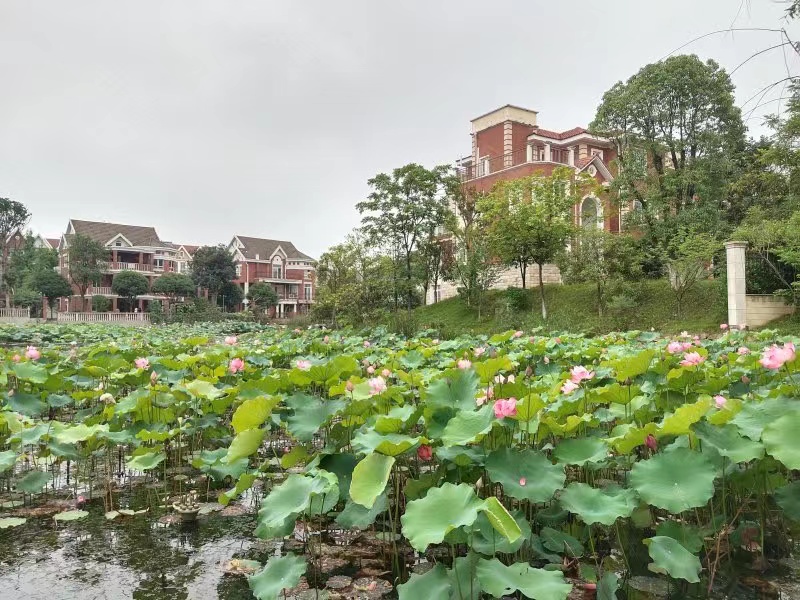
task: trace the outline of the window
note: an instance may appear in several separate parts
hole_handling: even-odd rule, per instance
[[[237,263],[235,266],[235,270],[236,274],[237,277],[241,277],[242,271],[242,267],[241,263]]]
[[[278,279],[283,279],[283,273],[282,264],[280,263],[280,259],[276,259],[272,264],[272,277]]]
[[[304,287],[304,297],[307,301],[312,299],[312,288],[311,284],[305,284]]]
[[[580,221],[581,227],[586,228],[594,227],[598,228],[602,227],[602,214],[599,202],[595,197],[589,196],[582,201],[580,211]]]
[[[122,247],[123,245],[121,241],[117,240],[114,245],[116,247]]]

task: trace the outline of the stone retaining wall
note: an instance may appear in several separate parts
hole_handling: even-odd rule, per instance
[[[492,287],[492,289],[506,289],[510,287],[521,287],[522,285],[520,274],[518,269],[512,268],[503,271],[498,280]],[[546,264],[543,268],[543,279],[545,284],[560,283],[562,282],[560,271],[556,265],[552,264]],[[440,282],[439,289],[439,301],[457,296],[457,285],[450,282]],[[531,288],[535,287],[539,285],[538,267],[534,265],[528,268],[526,280],[526,287]],[[433,290],[429,290],[426,303],[430,304],[434,303],[434,295]]]
[[[748,327],[753,328],[758,327],[784,316],[794,313],[795,309],[793,305],[786,303],[783,299],[770,295],[762,295],[748,294],[745,299],[746,315],[746,323]]]

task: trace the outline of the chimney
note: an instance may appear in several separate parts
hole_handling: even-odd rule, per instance
[[[259,260],[259,255],[257,252],[255,255],[255,260],[259,261],[257,260]]]

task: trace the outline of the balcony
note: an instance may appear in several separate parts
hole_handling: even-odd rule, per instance
[[[540,163],[556,163],[570,166],[570,153],[567,149],[550,147],[549,154],[545,147],[539,146],[531,146],[525,149],[490,157],[481,157],[477,163],[473,164],[471,159],[463,161],[456,169],[461,181],[468,181],[494,174],[498,172],[525,164]],[[575,158],[573,153],[573,164]]]
[[[109,296],[116,296],[111,287],[101,286],[92,286],[87,293],[88,296],[96,295]]]
[[[117,272],[130,270],[149,273],[153,271],[153,264],[144,264],[124,262],[112,262],[114,261],[106,263],[106,271]]]

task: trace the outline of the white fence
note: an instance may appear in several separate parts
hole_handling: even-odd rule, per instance
[[[0,308],[0,323],[22,324],[29,323],[32,321],[29,308]]]
[[[149,313],[130,313],[108,312],[87,312],[83,313],[73,312],[59,312],[57,318],[58,323],[104,323],[143,326],[149,325],[151,321]]]

